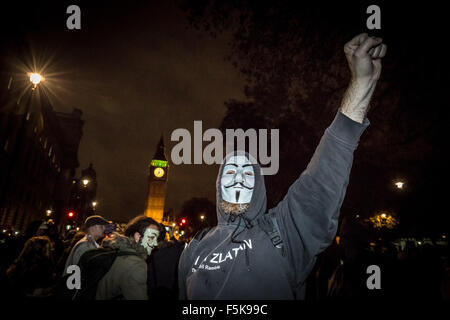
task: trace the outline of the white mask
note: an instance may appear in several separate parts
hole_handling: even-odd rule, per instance
[[[150,255],[153,248],[157,246],[157,240],[159,235],[159,231],[151,228],[147,228],[144,233],[143,237],[142,238],[141,244],[147,251],[148,255]]]
[[[239,204],[250,203],[255,182],[255,177],[253,168],[250,162],[246,156],[231,156],[226,162],[223,169],[221,180],[221,189],[222,199],[230,203]]]

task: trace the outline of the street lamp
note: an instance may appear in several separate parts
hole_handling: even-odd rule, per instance
[[[46,215],[49,216],[52,214],[52,210],[51,209],[47,209],[46,211]]]
[[[200,218],[202,221],[204,220],[205,216],[203,215],[201,215]]]
[[[403,189],[404,182],[400,181],[397,181],[395,184],[398,189]]]
[[[29,76],[30,82],[32,82],[34,86],[33,87],[33,91],[41,81],[44,81],[44,77],[38,73],[30,73],[28,74]]]
[[[98,202],[94,201],[92,203],[93,208],[95,209],[97,205],[97,203]]]
[[[82,182],[85,188],[88,184],[89,182],[89,180],[88,179],[83,179]]]

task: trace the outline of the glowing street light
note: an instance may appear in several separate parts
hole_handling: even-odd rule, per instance
[[[87,186],[90,181],[87,179],[83,179],[82,182],[85,188]]]
[[[382,228],[392,229],[396,227],[399,223],[399,222],[394,216],[389,213],[385,213],[384,212],[377,214],[374,216],[369,218],[375,228],[379,229]]]
[[[201,215],[200,218],[202,221],[206,218],[205,217],[204,215]]]
[[[399,181],[395,183],[396,187],[399,189],[403,189],[404,182],[400,181]]]
[[[97,202],[95,201],[94,202],[93,200],[92,205],[94,209],[97,205]]]
[[[42,78],[39,74],[35,73],[31,73],[33,74],[30,74],[30,82],[31,82],[36,85],[37,84],[41,82]]]
[[[47,209],[46,211],[46,215],[49,216],[52,214],[52,210],[51,209]]]
[[[32,82],[35,86],[40,83],[40,82],[44,80],[44,78],[38,73],[29,73],[30,82]]]

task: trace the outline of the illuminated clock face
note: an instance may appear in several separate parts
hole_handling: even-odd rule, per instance
[[[158,167],[154,169],[154,174],[157,178],[161,178],[165,173],[164,169],[159,167]]]

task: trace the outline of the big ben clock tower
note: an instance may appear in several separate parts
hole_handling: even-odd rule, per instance
[[[154,156],[149,166],[148,186],[147,203],[145,213],[145,215],[152,218],[158,222],[161,223],[163,219],[164,206],[165,202],[168,176],[169,165],[165,155],[165,148],[162,135],[159,142]]]

